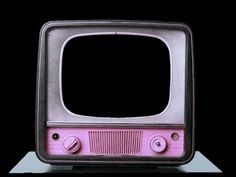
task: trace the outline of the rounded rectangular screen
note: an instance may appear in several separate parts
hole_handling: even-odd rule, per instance
[[[75,114],[99,117],[118,117],[123,118],[155,115],[161,113],[166,107],[169,101],[170,83],[170,58],[169,51],[164,42],[159,39],[145,36],[127,35],[92,35],[73,38],[66,43],[63,53],[62,66],[62,95],[64,104],[67,109]]]

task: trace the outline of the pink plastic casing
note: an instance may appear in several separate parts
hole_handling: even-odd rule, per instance
[[[127,156],[171,157],[181,157],[184,152],[184,130],[181,128],[166,129],[162,128],[156,128],[146,129],[142,128],[128,129],[121,128],[117,129],[109,128],[63,128],[48,128],[47,133],[47,139],[46,150],[48,154],[53,155],[74,155],[78,156],[95,155],[118,156],[126,155]],[[71,146],[68,142],[70,143],[71,140]]]

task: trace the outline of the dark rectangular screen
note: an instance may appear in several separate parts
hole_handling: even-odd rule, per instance
[[[62,66],[62,91],[64,103],[68,110],[76,114],[100,117],[127,117],[155,115],[163,111],[167,105],[169,100],[170,74],[170,65],[169,52],[167,46],[160,40],[156,38],[130,35],[95,35],[91,36],[77,37],[70,40],[64,48]]]

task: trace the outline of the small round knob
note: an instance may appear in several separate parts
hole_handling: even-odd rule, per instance
[[[166,149],[167,145],[167,143],[165,139],[163,137],[159,136],[155,136],[153,137],[152,137],[149,143],[151,150],[157,153],[161,153],[162,152]]]
[[[73,154],[71,153],[76,153],[80,148],[80,143],[79,139],[75,136],[68,136],[64,138],[63,143],[63,147],[67,152]]]

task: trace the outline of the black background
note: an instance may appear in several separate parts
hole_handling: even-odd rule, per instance
[[[230,132],[229,123],[234,118],[229,114],[233,104],[229,101],[233,96],[230,83],[234,81],[230,76],[234,73],[231,69],[233,59],[230,42],[234,36],[230,31],[231,26],[232,11],[224,4],[219,3],[199,4],[190,3],[176,4],[168,3],[164,5],[158,2],[155,4],[145,2],[132,4],[113,2],[109,4],[95,4],[92,2],[86,5],[72,2],[65,4],[59,2],[51,3],[33,2],[32,4],[26,3],[17,3],[12,2],[7,5],[1,6],[1,47],[0,57],[1,61],[1,95],[1,140],[0,172],[5,174],[29,151],[34,151],[34,126],[36,65],[37,61],[38,42],[39,30],[44,23],[51,20],[100,19],[146,20],[184,22],[192,28],[194,39],[195,72],[196,76],[196,150],[201,151],[205,155],[221,169],[226,172],[230,169],[226,164],[227,159],[233,152],[234,148],[229,140]]]

